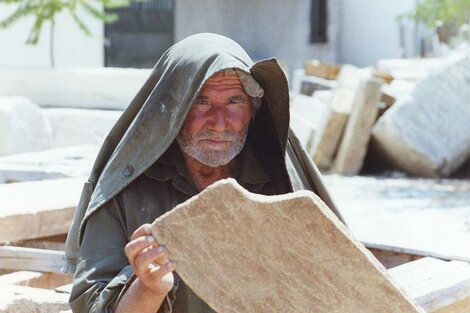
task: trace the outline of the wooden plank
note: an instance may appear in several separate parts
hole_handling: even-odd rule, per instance
[[[35,271],[44,272],[60,273],[64,263],[64,252],[62,251],[39,249],[8,246],[0,246],[0,268],[6,269]]]
[[[361,84],[357,92],[358,96],[355,99],[352,111],[345,130],[335,161],[334,168],[336,172],[347,175],[354,175],[358,174],[363,165],[364,160],[367,150],[368,144],[370,140],[372,127],[376,120],[379,108],[378,105],[381,98],[381,90],[382,82],[375,79],[369,79]]]
[[[24,282],[41,276],[43,274],[39,272],[27,271],[18,271],[16,272],[15,272],[3,275],[0,275],[0,285],[23,285],[24,287]]]
[[[460,255],[456,255],[440,253],[428,250],[423,250],[391,245],[373,243],[369,242],[361,242],[370,250],[374,250],[392,253],[397,254],[405,255],[409,257],[411,262],[412,258],[417,259],[424,257],[430,257],[434,258],[448,261],[453,260],[465,262],[470,262],[470,257]]]
[[[73,275],[70,274],[58,273],[27,271],[19,271],[0,276],[0,285],[14,285],[32,287],[36,288],[55,289],[58,287],[62,287],[66,284],[70,284],[73,279]]]
[[[311,75],[330,80],[335,80],[337,77],[341,68],[341,66],[337,64],[333,64],[322,62],[318,60],[311,60],[305,63],[305,71],[306,75]]]
[[[82,178],[78,179],[63,179],[29,182],[6,184],[0,184],[0,243],[59,235],[62,235],[67,233],[74,215],[76,205],[79,199],[83,183],[85,179]]]
[[[327,121],[318,141],[318,144],[313,155],[313,159],[316,164],[320,169],[324,170],[329,169],[332,165],[337,149],[346,125],[349,114],[344,113],[340,112],[332,111],[328,117]]]
[[[433,258],[424,258],[388,270],[393,279],[401,286],[405,293],[412,298],[423,308],[428,312],[444,312],[453,313],[470,311],[470,264],[458,261],[445,261]]]
[[[334,89],[330,104],[330,113],[326,120],[323,132],[319,135],[318,142],[313,158],[315,162],[320,169],[326,170],[331,168],[339,146],[356,98],[358,95],[357,91],[361,81],[370,77],[370,71],[361,69],[350,65],[344,65],[341,69],[336,86]]]
[[[386,269],[394,267],[416,260],[421,258],[424,256],[392,251],[394,250],[389,250],[373,248],[367,247],[367,244],[364,243],[367,248],[382,264]]]

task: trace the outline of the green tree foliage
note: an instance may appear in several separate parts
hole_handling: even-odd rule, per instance
[[[413,11],[406,15],[401,16],[400,18],[408,18],[423,23],[430,28],[435,28],[443,25],[444,24],[452,25],[458,27],[469,22],[470,14],[470,0],[421,0]]]
[[[88,35],[92,35],[91,31],[77,13],[79,8],[97,19],[107,23],[115,22],[118,18],[118,15],[109,13],[103,11],[102,8],[112,9],[129,6],[133,2],[142,2],[147,0],[0,0],[0,4],[7,4],[16,5],[16,10],[10,15],[0,22],[0,29],[8,27],[25,17],[33,16],[35,20],[31,30],[26,41],[27,44],[38,44],[41,31],[45,22],[50,22],[51,40],[50,46],[51,64],[54,67],[53,47],[55,20],[58,13],[67,12],[73,19],[81,30]]]

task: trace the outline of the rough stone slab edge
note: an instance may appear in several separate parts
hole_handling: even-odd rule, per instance
[[[158,222],[163,219],[174,211],[182,210],[187,206],[198,200],[199,197],[203,197],[208,193],[222,185],[231,185],[235,190],[248,199],[262,203],[270,203],[277,198],[285,200],[304,198],[308,198],[312,200],[320,211],[330,222],[334,224],[341,233],[370,261],[377,271],[383,275],[390,284],[397,290],[400,295],[416,308],[416,312],[425,313],[414,300],[410,299],[391,277],[385,268],[365,246],[359,241],[355,239],[349,230],[334,214],[329,208],[317,195],[310,191],[302,190],[286,194],[280,195],[269,196],[251,193],[242,187],[233,178],[227,178],[219,181],[211,185],[195,196],[176,206],[173,210],[167,212],[159,217],[152,223],[151,229],[152,237],[159,238],[158,231]],[[177,266],[176,271],[184,281],[187,281],[187,276],[179,274]],[[207,303],[212,307],[211,303]],[[160,244],[166,244],[162,242]]]

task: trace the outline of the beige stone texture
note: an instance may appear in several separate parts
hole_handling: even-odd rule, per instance
[[[18,286],[2,286],[0,297],[0,313],[57,313],[69,309],[68,300],[69,295],[57,293],[51,290]]]
[[[171,259],[176,260],[176,271],[189,286],[217,312],[315,312],[319,313],[370,312],[392,313],[423,312],[396,287],[380,264],[348,231],[321,200],[311,192],[303,191],[277,196],[263,196],[247,192],[232,179],[220,181],[156,220],[152,226],[152,232],[159,242],[167,246]]]
[[[320,169],[328,169],[331,167],[345,128],[348,120],[349,114],[341,113],[342,112],[331,111],[318,143],[317,148],[313,156],[313,160]]]
[[[360,87],[358,88],[351,114],[348,120],[336,157],[334,167],[338,173],[348,175],[357,175],[361,169],[363,165],[371,135],[372,127],[376,120],[379,109],[379,104],[381,97],[381,90],[382,82],[375,79],[371,79],[361,83]]]

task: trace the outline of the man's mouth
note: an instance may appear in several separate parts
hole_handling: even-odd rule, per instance
[[[223,144],[227,144],[231,142],[230,140],[218,139],[202,139],[201,142],[210,144],[219,145]]]

